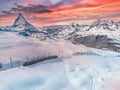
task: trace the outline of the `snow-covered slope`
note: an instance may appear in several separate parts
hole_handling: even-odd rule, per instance
[[[39,56],[39,57],[47,55],[57,55],[60,57],[57,59],[53,59],[36,64],[26,67],[22,67],[22,66],[15,68],[9,69],[4,71],[0,71],[0,90],[52,90],[119,90],[120,76],[119,77],[120,71],[120,53],[115,52],[107,50],[103,50],[90,48],[80,44],[81,45],[76,45],[71,43],[70,41],[58,38],[54,39],[54,40],[49,38],[43,41],[40,41],[38,36],[33,35],[34,36],[36,36],[34,38],[30,37],[26,37],[19,35],[18,36],[18,32],[1,32],[0,35],[0,63],[4,64],[9,63],[10,63],[10,58],[11,56],[13,62],[16,61],[20,61],[25,62],[27,59],[27,57],[31,58]],[[73,26],[70,28],[74,28],[74,24]],[[78,24],[77,27],[81,27]],[[58,33],[62,31],[61,29]],[[76,28],[76,23],[75,26]]]
[[[54,60],[45,61],[41,63],[27,67],[21,67],[8,70],[0,72],[0,90],[43,90],[86,90],[119,90],[120,76],[119,77],[120,71],[120,66],[119,68],[120,62],[120,57],[111,57],[107,56],[107,57],[92,55],[82,55],[78,54],[68,58],[52,59]],[[17,77],[19,78],[14,78]]]
[[[56,54],[60,56],[65,56],[72,55],[72,54],[77,52],[91,54],[95,54],[105,56],[110,56],[119,55],[119,53],[105,50],[103,52],[102,50],[89,48],[83,45],[77,45],[73,44],[69,41],[63,40],[64,39],[59,39],[51,40],[53,39],[48,39],[44,41],[39,41],[38,39],[30,37],[26,37],[19,35],[15,32],[16,33],[7,32],[5,32],[0,34],[0,41],[1,39],[0,48],[1,52],[0,53],[1,56],[0,57],[1,62],[9,62],[9,59],[10,55],[13,59],[14,60],[26,60],[27,55],[28,56],[31,57],[36,56],[40,56],[44,54],[51,54],[55,55]]]
[[[59,27],[57,30],[51,29],[53,30],[49,29],[49,32],[45,30],[43,31],[46,32],[47,36],[47,37],[52,38],[57,38],[62,39],[69,40],[75,44],[83,44],[90,47],[94,48],[103,49],[108,49],[110,50],[119,52],[120,42],[120,35],[119,30],[120,32],[120,26],[119,22],[104,20],[103,21],[101,20],[97,20],[97,21],[90,25],[83,25],[85,24],[81,25],[76,23],[73,23],[69,25],[63,26],[63,27],[59,29]],[[50,31],[55,31],[51,33],[50,32]],[[107,38],[104,38],[105,37]]]
[[[44,41],[39,41],[38,39],[29,37],[25,37],[17,34],[16,32],[14,33],[9,32],[5,32],[0,34],[0,41],[1,39],[0,48],[1,52],[0,53],[1,57],[0,55],[0,60],[3,64],[3,62],[8,63],[9,61],[9,57],[11,56],[15,61],[18,60],[26,60],[27,56],[31,57],[32,58],[34,56],[41,56],[45,54],[51,54],[56,55],[54,54],[61,55],[61,57],[63,53],[63,55],[72,54],[75,50],[79,50],[77,48],[80,48],[81,51],[83,49],[79,47],[83,47],[82,46],[78,46],[76,47],[76,45],[72,44],[70,44],[72,43],[64,40],[57,40],[59,39],[54,40],[48,39]]]

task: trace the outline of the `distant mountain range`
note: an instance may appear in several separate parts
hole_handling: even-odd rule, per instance
[[[108,20],[104,21],[106,20],[100,21],[102,20],[97,20],[97,21],[90,25],[82,24],[81,25],[77,23],[73,23],[69,25],[64,25],[52,26],[39,28],[39,29],[35,27],[27,21],[21,13],[20,13],[16,19],[13,25],[12,26],[2,27],[1,26],[0,31],[4,31],[19,32],[19,33],[25,35],[23,34],[28,34],[28,36],[29,36],[34,33],[42,33],[47,37],[52,37],[67,39],[72,36],[77,35],[83,35],[90,34],[92,32],[96,32],[96,33],[100,31],[113,31],[120,30],[120,22],[110,21],[112,20]]]
[[[45,35],[45,37],[52,39],[63,39],[68,40],[75,44],[82,44],[89,47],[100,49],[105,49],[105,50],[107,49],[113,51],[120,52],[120,32],[119,34],[120,30],[120,22],[116,22],[111,20],[97,20],[97,21],[91,24],[92,25],[81,24],[81,25],[77,23],[73,23],[69,25],[58,26],[43,28],[41,28],[41,30]]]
[[[85,24],[81,24],[81,25],[77,23],[73,23],[69,25],[65,25],[55,26],[46,27],[40,28],[40,32],[41,30],[47,37],[56,38],[68,39],[73,36],[79,35],[80,36],[86,36],[91,34],[92,35],[97,35],[101,34],[99,35],[104,35],[115,32],[120,30],[120,22],[116,22],[111,20],[102,20],[104,21],[100,20],[97,20],[97,21],[93,23],[90,25]]]
[[[13,25],[12,26],[2,27],[1,26],[0,31],[11,32],[16,32],[20,35],[21,35],[34,38],[41,40],[52,39],[63,39],[68,40],[75,44],[83,44],[89,47],[101,49],[107,49],[115,51],[120,51],[120,33],[119,35],[120,29],[120,22],[116,22],[111,20],[98,20],[90,25],[84,24],[73,23],[69,25],[61,25],[55,26],[43,27],[39,28],[39,29],[35,27],[27,21],[21,13],[20,13],[16,19]]]

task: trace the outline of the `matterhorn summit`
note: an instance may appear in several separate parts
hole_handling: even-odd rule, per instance
[[[21,13],[20,12],[14,23],[12,26],[12,29],[19,31],[32,32],[37,32],[38,30],[31,24],[27,21]]]
[[[21,25],[25,25],[27,21],[25,20],[24,16],[20,13],[15,21],[13,26]]]

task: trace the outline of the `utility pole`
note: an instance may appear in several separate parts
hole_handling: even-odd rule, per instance
[[[20,68],[20,61],[18,61],[18,68]]]
[[[35,60],[35,57],[33,55],[33,60]]]
[[[12,57],[10,57],[10,61],[11,69],[13,67],[12,62]]]

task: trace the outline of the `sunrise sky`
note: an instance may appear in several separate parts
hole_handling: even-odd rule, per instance
[[[23,13],[23,14],[27,20],[31,23],[36,26],[41,26],[61,24],[65,24],[75,22],[85,22],[90,21],[101,18],[107,18],[118,19],[119,21],[120,13],[120,0],[0,0],[0,26],[12,25],[15,19],[19,13]]]

